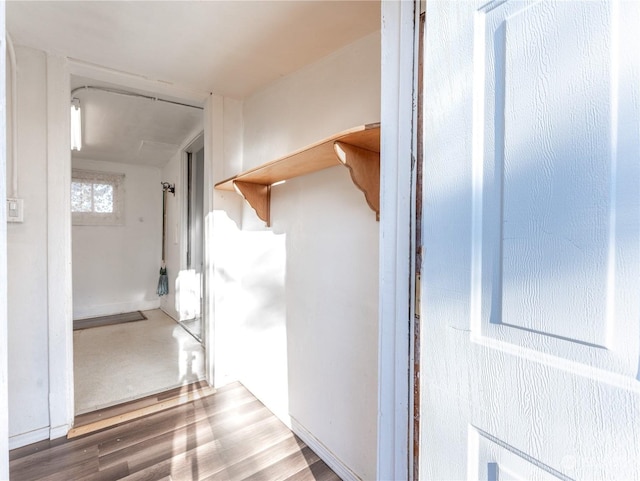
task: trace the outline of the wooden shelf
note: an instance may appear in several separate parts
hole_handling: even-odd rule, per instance
[[[216,184],[215,189],[238,192],[252,207],[260,218],[270,225],[270,197],[272,184],[338,165],[343,165],[349,169],[354,184],[364,193],[367,204],[376,212],[376,218],[379,219],[380,123],[361,126],[342,132],[283,157],[269,162]]]

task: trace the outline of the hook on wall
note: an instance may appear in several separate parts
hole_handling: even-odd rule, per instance
[[[161,182],[162,187],[164,191],[167,191],[171,193],[175,196],[175,184],[171,184],[167,182]]]

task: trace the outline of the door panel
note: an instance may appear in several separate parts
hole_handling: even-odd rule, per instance
[[[515,453],[498,440],[494,439],[488,434],[470,427],[469,438],[469,452],[471,456],[467,477],[469,479],[480,479],[490,481],[513,481],[534,480],[555,481],[566,478],[549,466],[541,466],[539,462],[532,459],[524,453]],[[499,463],[494,461],[499,459]]]
[[[491,322],[505,324],[541,334],[605,347],[608,268],[612,196],[610,179],[613,175],[611,157],[611,92],[609,75],[611,60],[607,54],[612,20],[606,5],[584,3],[576,5],[520,4],[514,9],[507,3],[485,14],[485,18],[493,18],[492,39],[486,38],[484,43],[498,53],[486,74],[495,77],[495,91],[499,100],[492,104],[504,112],[495,134],[495,146],[485,150],[485,158],[496,159],[495,176],[502,180],[503,192],[495,204],[502,213],[502,236],[501,257],[494,261],[495,268],[502,264],[502,278],[494,292],[502,294],[502,310],[497,309]],[[558,33],[567,25],[572,25],[575,14],[585,18],[585,27],[571,33],[571,43]],[[587,321],[579,327],[562,321],[571,315]],[[568,68],[579,71],[566,79]]]
[[[640,6],[630,2],[572,2],[496,1],[492,2],[428,2],[425,44],[423,227],[421,358],[421,471],[424,478],[453,479],[513,479],[640,479],[640,385],[638,381],[640,334],[640,62],[630,45],[639,45]]]
[[[616,222],[622,213],[632,219],[628,201],[616,194],[622,182],[638,191],[637,159],[618,155],[615,112],[619,103],[619,68],[613,47],[618,34],[613,28],[620,20],[620,11],[609,4],[590,2],[543,3],[509,2],[488,5],[477,18],[474,30],[484,31],[484,39],[476,32],[475,54],[485,69],[475,68],[476,102],[483,102],[483,117],[478,117],[471,134],[484,145],[473,158],[474,169],[483,176],[474,185],[474,240],[473,265],[476,278],[474,314],[485,335],[580,361],[597,357],[601,366],[624,374],[637,370],[637,360],[629,355],[637,351],[637,344],[619,355],[606,354],[608,346],[629,344],[627,334],[638,316],[637,307],[619,302],[638,275],[638,252],[623,249],[623,243],[638,237],[637,226]],[[625,264],[636,268],[616,268],[621,253],[627,256]],[[581,319],[580,323],[565,322],[571,317]],[[579,28],[567,29],[579,19]],[[614,312],[622,305],[627,312]]]

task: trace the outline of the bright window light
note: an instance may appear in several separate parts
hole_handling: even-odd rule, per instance
[[[123,225],[124,219],[124,174],[116,173],[90,171],[79,169],[72,169],[71,190],[71,208],[73,225]]]

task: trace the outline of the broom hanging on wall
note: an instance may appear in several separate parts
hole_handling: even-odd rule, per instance
[[[169,291],[168,280],[165,258],[166,232],[167,202],[167,192],[170,192],[175,195],[175,184],[170,184],[167,182],[161,182],[163,190],[163,205],[162,228],[162,260],[159,275],[160,273],[157,289],[158,296],[167,295]]]

